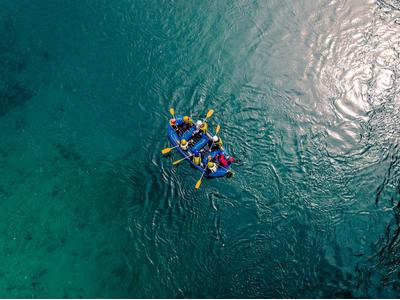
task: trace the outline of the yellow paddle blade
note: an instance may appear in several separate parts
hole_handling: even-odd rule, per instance
[[[172,165],[175,165],[179,163],[187,158],[189,158],[193,156],[193,154],[190,155],[183,158],[173,162]]]
[[[172,165],[176,165],[185,159],[186,158],[182,159],[181,159],[173,162]]]
[[[166,154],[170,152],[172,149],[173,148],[165,148],[161,150],[162,154]]]
[[[170,114],[174,117],[174,108],[171,107],[169,110]]]
[[[196,184],[195,187],[195,189],[199,189],[200,186],[202,182],[201,179],[199,179]]]
[[[216,134],[218,134],[220,130],[220,125],[218,124],[216,128]]]
[[[211,109],[207,112],[206,117],[206,119],[210,118],[213,114],[215,112],[213,111],[215,110]]]

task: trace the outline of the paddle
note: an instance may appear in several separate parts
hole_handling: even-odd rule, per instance
[[[217,163],[216,163],[218,167],[220,167],[224,169],[233,173],[234,175],[235,173],[235,171],[231,169],[228,169],[224,167]]]
[[[209,118],[213,115],[214,111],[213,109],[210,109],[207,114],[205,119],[202,120],[204,121]],[[196,116],[190,115],[190,117],[193,118],[191,119],[196,118],[200,116]]]
[[[195,188],[196,189],[198,189],[200,186],[202,182],[202,179],[205,173],[205,169],[206,171],[207,165],[203,170],[203,172],[200,178],[197,182]],[[218,124],[216,129],[216,133],[217,135],[220,129],[220,125]],[[211,116],[213,112],[211,109],[209,112],[212,111],[210,115]],[[209,117],[209,113],[207,113],[207,117]],[[211,150],[212,145],[210,148]],[[213,143],[214,145],[214,142]]]
[[[172,165],[176,165],[187,158],[188,158],[194,155],[195,154],[192,154],[183,158],[173,162]]]
[[[220,125],[218,124],[216,128],[216,132],[215,135],[217,135],[219,133],[220,129]]]
[[[234,175],[235,173],[236,172],[231,169],[228,169],[222,166],[216,162],[214,163],[218,164],[216,165],[228,171],[231,171]],[[220,130],[220,126],[218,123],[216,130],[216,134],[215,134],[216,136],[219,132]],[[209,147],[209,152],[211,152],[212,147],[214,144],[214,140],[213,142],[210,148]],[[223,150],[222,146],[221,149],[222,150]]]
[[[199,189],[200,186],[202,182],[202,179],[205,173],[206,168],[204,168],[203,172],[200,178],[197,182],[195,186],[196,191],[198,189]]]
[[[174,147],[165,148],[161,150],[161,151],[163,155],[167,154],[173,149],[179,147],[179,145],[178,145]],[[174,114],[175,112],[174,113],[174,108],[171,107],[169,110],[169,111],[173,118],[175,118]]]
[[[172,118],[175,118],[174,112],[174,108],[171,107],[169,110],[170,114],[174,117]]]
[[[218,124],[217,126],[215,135],[217,135],[219,133],[220,129],[220,125]],[[211,150],[214,144],[214,141],[213,141],[209,149],[209,152],[211,152]]]
[[[214,111],[215,110],[211,109],[207,112],[206,117],[203,121],[204,122],[213,115]]]
[[[205,167],[202,174],[200,178],[197,182],[195,186],[195,189],[198,189],[200,186],[202,182],[202,179],[205,173],[205,171],[207,167]],[[216,134],[218,134],[220,130],[220,126],[218,123],[216,130]],[[207,117],[210,117],[212,115],[213,111],[212,110],[209,111],[212,111],[210,114],[208,112]],[[213,141],[212,145],[215,143]],[[228,169],[224,168],[224,169],[228,170],[229,171]],[[210,149],[212,148],[212,147],[211,145]],[[220,165],[218,164],[217,164],[218,166]],[[224,167],[220,166],[221,167],[223,168]],[[210,152],[210,150],[208,151]]]
[[[173,149],[179,147],[179,145],[176,146],[162,149],[161,152],[163,155],[167,154]]]

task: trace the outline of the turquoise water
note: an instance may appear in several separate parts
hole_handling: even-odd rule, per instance
[[[308,297],[400,297],[400,162],[399,158],[400,126],[400,4],[398,0],[350,1],[183,1],[3,0],[0,6],[0,179],[0,297],[210,297],[271,297],[275,298]],[[225,147],[236,157],[235,175],[232,179],[204,180],[199,191],[193,187],[200,176],[186,162],[172,168],[171,162],[180,156],[176,153],[162,158],[160,149],[170,146],[165,135],[170,105],[178,112],[201,116],[213,107],[212,125],[220,124]]]

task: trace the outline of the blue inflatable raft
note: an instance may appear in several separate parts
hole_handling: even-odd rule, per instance
[[[202,173],[204,172],[204,168],[207,161],[207,157],[210,155],[214,158],[218,154],[224,154],[227,158],[229,156],[225,149],[221,150],[211,151],[209,149],[209,145],[211,144],[212,138],[211,134],[207,132],[207,134],[203,134],[200,139],[198,139],[196,143],[190,147],[185,151],[180,147],[179,147],[181,139],[189,140],[196,128],[193,126],[179,137],[177,131],[171,127],[168,122],[168,135],[173,147],[179,146],[175,148],[183,157],[186,157],[193,154],[195,150],[200,151],[202,163],[202,167],[193,163],[191,157],[185,159],[191,163],[191,165]],[[231,165],[230,163],[226,168],[219,165],[216,172],[209,172],[207,169],[203,177],[212,178],[221,177],[225,176],[230,177],[232,176],[232,172],[230,171]],[[183,122],[182,116],[175,116],[178,124]]]

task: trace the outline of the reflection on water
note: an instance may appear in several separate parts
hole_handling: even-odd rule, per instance
[[[399,297],[400,251],[400,184],[399,140],[400,128],[400,4],[398,0],[266,1],[232,3],[228,1],[205,2],[119,1],[105,0],[95,6],[88,0],[58,3],[47,1],[35,3],[26,0],[23,6],[14,1],[0,11],[1,61],[5,63],[0,112],[2,145],[0,149],[1,179],[0,194],[6,238],[0,285],[10,297],[215,297],[287,297]],[[172,168],[177,153],[161,158],[160,150],[168,145],[165,127],[170,105],[180,114],[190,112],[200,118],[210,107],[216,111],[209,123],[214,127],[220,123],[224,145],[236,159],[234,179],[204,180],[200,191],[193,190],[200,174],[184,163]]]
[[[371,244],[371,250],[364,249],[358,255],[366,259],[360,260],[356,267],[357,273],[356,287],[361,290],[354,295],[373,296],[377,294],[394,297],[398,296],[398,286],[396,282],[400,273],[399,236],[400,174],[399,154],[400,112],[400,84],[399,80],[400,62],[400,47],[399,40],[400,28],[397,23],[400,13],[399,1],[371,1],[367,4],[354,2],[338,6],[332,11],[335,21],[327,31],[316,36],[312,49],[310,71],[315,70],[313,77],[317,84],[315,95],[329,101],[334,116],[328,117],[326,129],[326,153],[338,162],[346,162],[358,172],[351,172],[354,177],[351,181],[352,185],[360,185],[354,189],[361,192],[363,188],[370,187],[376,194],[361,200],[371,204],[374,198],[377,209],[388,215],[394,214],[392,220],[385,218],[380,227],[382,231],[377,240]],[[377,187],[366,183],[362,175],[367,174],[380,183]],[[356,234],[362,239],[357,241],[364,244],[368,239]],[[369,208],[367,214],[374,214]],[[374,172],[380,172],[379,176],[375,176]],[[381,172],[382,167],[388,171]]]

